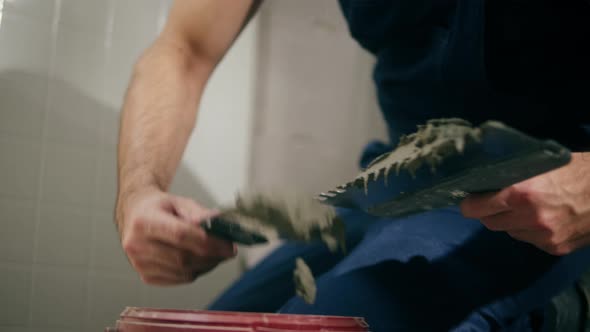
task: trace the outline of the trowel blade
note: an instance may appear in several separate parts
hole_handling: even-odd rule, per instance
[[[404,169],[399,172],[391,171],[386,176],[385,168],[370,174],[365,188],[365,181],[359,178],[318,195],[317,199],[326,204],[345,208],[360,209],[372,215],[390,217],[398,217],[458,204],[464,198],[471,193],[496,191],[566,164],[570,161],[570,151],[556,142],[535,139],[509,127],[490,122],[481,126],[481,137],[479,142],[471,141],[466,144],[462,154],[453,155],[444,159],[434,172],[426,165],[422,165],[413,175]]]

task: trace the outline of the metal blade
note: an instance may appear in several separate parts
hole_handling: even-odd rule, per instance
[[[424,164],[412,173],[406,170],[395,172],[381,162],[380,167],[365,172],[365,178],[358,177],[350,182],[318,195],[317,199],[326,204],[346,208],[360,209],[377,216],[397,217],[458,204],[465,197],[470,193],[496,191],[529,178],[567,164],[571,158],[569,150],[553,141],[544,141],[533,138],[513,129],[495,122],[487,122],[480,127],[481,133],[479,140],[468,140],[462,148],[462,152],[445,158],[432,170]]]

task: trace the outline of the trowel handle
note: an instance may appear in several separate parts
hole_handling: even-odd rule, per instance
[[[268,242],[268,240],[264,235],[245,229],[237,223],[218,217],[214,217],[206,220],[199,225],[209,234],[229,241],[245,245],[250,245],[263,244]]]

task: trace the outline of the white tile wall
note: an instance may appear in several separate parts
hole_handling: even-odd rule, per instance
[[[4,197],[0,197],[0,220],[3,225],[10,225],[7,227],[2,227],[0,234],[0,262],[8,262],[26,264],[31,264],[33,261],[33,250],[35,223],[35,201]]]
[[[113,275],[98,274],[90,276],[89,293],[89,302],[88,319],[86,323],[86,330],[99,331],[105,328],[105,322],[114,322],[114,317],[117,317],[126,306],[141,306],[141,285],[137,282],[136,278],[124,277]]]
[[[43,8],[35,8],[30,1],[9,1],[4,3],[4,8],[0,25],[0,43],[3,47],[0,59],[0,91],[3,91],[2,97],[2,112],[0,112],[0,123],[9,124],[0,126],[0,137],[13,136],[38,139],[41,134],[44,107],[47,93],[47,77],[50,65],[48,55],[51,50],[51,36],[48,18],[52,11],[53,1],[44,2]],[[39,79],[29,80],[21,78],[28,75],[39,75]],[[16,71],[22,72],[16,78]]]
[[[206,287],[201,287],[197,288],[192,285],[169,288],[154,287],[148,286],[143,286],[145,294],[143,305],[151,307],[158,307],[195,309],[202,307],[203,299],[214,299],[223,289],[225,285],[214,281],[220,277],[225,278],[228,276],[237,276],[238,266],[232,262],[225,262],[216,267],[215,271],[200,277],[199,282],[209,285]]]
[[[41,193],[43,202],[61,203],[77,205],[89,207],[92,202],[93,198],[96,169],[98,156],[95,149],[87,149],[79,145],[77,141],[66,144],[57,144],[49,143],[45,144],[45,158],[42,175],[43,179],[43,185]]]
[[[30,306],[31,276],[31,267],[5,264],[0,264],[0,272],[2,283],[0,290],[0,326],[17,326],[28,320]]]
[[[76,330],[80,330],[84,326],[87,307],[87,297],[88,275],[85,270],[72,268],[48,266],[49,265],[38,265],[33,274],[33,283],[31,307],[31,326],[39,328],[62,328]]]
[[[65,25],[77,29],[96,31],[105,30],[108,20],[110,1],[77,0],[60,0],[61,4],[60,5],[59,19],[60,25]]]
[[[39,179],[38,172],[40,160],[41,143],[37,140],[21,138],[5,138],[0,140],[0,154],[1,158],[0,169],[0,195],[16,198],[27,199],[35,199],[37,196],[37,190]]]
[[[4,9],[5,13],[10,13],[7,15],[19,14],[24,16],[29,17],[44,23],[52,22],[54,11],[55,1],[24,0],[5,0],[4,3]]]
[[[43,116],[45,103],[47,95],[47,89],[48,81],[46,77],[35,80],[25,85],[18,81],[13,80],[9,78],[10,74],[5,74],[0,79],[0,91],[3,91],[2,110],[0,113],[0,123],[11,124],[10,126],[6,125],[0,126],[0,138],[12,137],[31,138],[39,140],[41,136],[41,130],[43,123]]]
[[[94,270],[117,273],[123,275],[136,276],[127,260],[125,255],[119,244],[119,240],[115,225],[112,221],[112,214],[97,214],[93,216],[93,233],[91,253],[92,257],[91,260]]]
[[[52,45],[51,29],[49,23],[42,19],[37,19],[11,12],[11,7],[7,7],[3,12],[0,33],[0,41],[3,45],[7,45],[7,48],[3,48],[2,56],[0,58],[0,67],[3,70],[12,69],[10,70],[19,69],[34,73],[40,73],[45,74],[49,67],[49,56]]]
[[[120,107],[135,60],[154,38],[164,21],[172,0],[0,0],[0,303],[0,331],[61,332],[99,331],[113,323],[125,305],[202,308],[240,274],[237,260],[226,264],[197,282],[184,287],[160,289],[143,285],[122,252],[112,217],[116,190],[116,145]],[[215,204],[207,184],[198,177],[199,165],[188,160],[181,165],[173,189],[211,205]],[[244,66],[240,61],[253,61],[251,43],[245,55],[239,48],[230,56],[232,68]],[[250,76],[228,78],[237,86],[249,85]],[[240,174],[245,175],[247,159],[238,160]],[[224,90],[224,78],[218,81],[216,89]],[[239,187],[242,183],[226,183],[225,187]],[[229,113],[242,111],[234,108]],[[239,132],[248,133],[247,127]]]
[[[46,135],[45,136],[46,141],[63,145],[75,145],[80,148],[91,151],[95,151],[99,142],[100,135],[99,133],[100,129],[101,107],[97,104],[89,100],[87,96],[79,94],[79,91],[75,91],[67,88],[59,88],[55,86],[50,89],[50,97],[47,109]],[[79,137],[74,143],[71,137]],[[95,83],[88,82],[90,85]]]
[[[26,327],[10,326],[0,326],[0,332],[31,332],[31,330],[30,329]],[[63,332],[67,332],[65,331],[60,331]],[[47,330],[43,331],[46,332],[46,331]]]
[[[40,220],[37,231],[35,262],[46,265],[87,268],[89,264],[89,260],[91,241],[91,229],[92,223],[89,208],[81,208],[72,206],[65,204],[53,204],[43,203],[40,207]]]
[[[98,162],[97,187],[96,201],[94,202],[101,211],[114,211],[116,196],[116,177],[112,175],[116,173],[116,145],[109,142],[105,142],[104,138],[101,139],[100,149],[98,152],[101,157]],[[105,127],[113,129],[106,123]],[[112,216],[112,212],[107,215]]]

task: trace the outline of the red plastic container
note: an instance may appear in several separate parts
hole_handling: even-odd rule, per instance
[[[247,313],[235,312],[179,310],[127,307],[122,313],[114,328],[107,328],[104,332],[241,332],[299,332],[303,331],[340,332],[369,332],[368,325],[363,318],[355,317],[280,314],[262,313]]]

